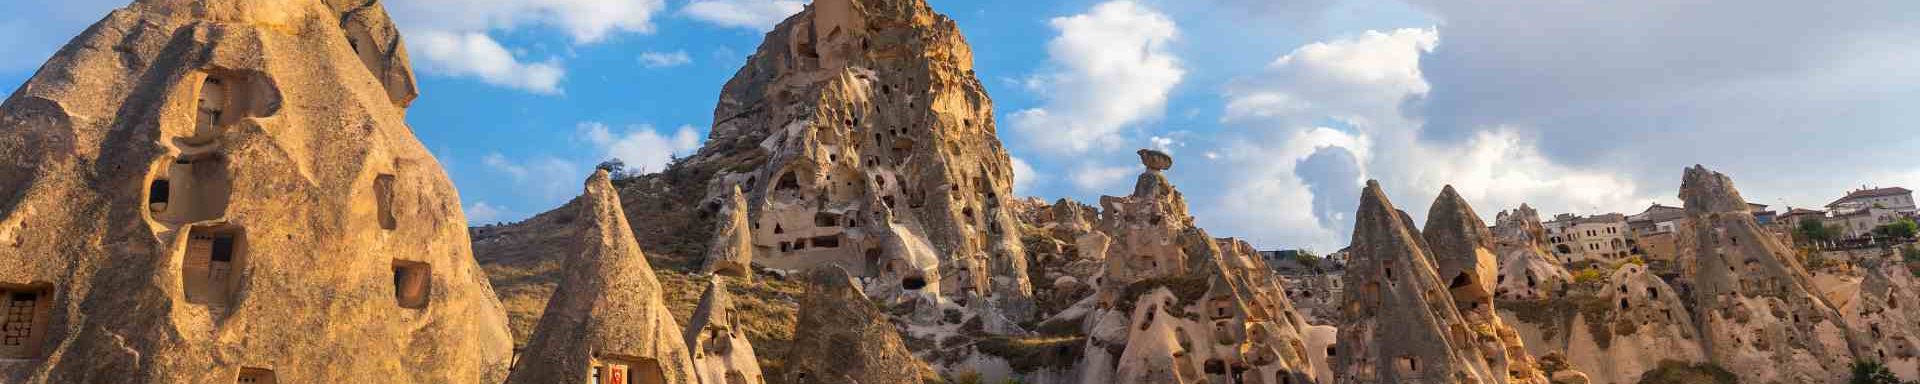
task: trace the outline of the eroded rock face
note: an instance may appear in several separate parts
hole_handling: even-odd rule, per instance
[[[693,364],[699,378],[698,383],[752,384],[765,383],[753,348],[742,328],[731,302],[731,295],[727,290],[721,278],[713,277],[710,282],[684,333],[686,342],[693,355]]]
[[[1523,203],[1518,209],[1497,213],[1494,227],[1495,251],[1500,259],[1498,263],[1499,272],[1496,278],[1495,298],[1505,300],[1536,300],[1554,298],[1571,279],[1571,274],[1545,251],[1544,230],[1536,211]]]
[[[1431,251],[1405,214],[1396,209],[1387,198],[1377,182],[1369,181],[1360,200],[1344,281],[1346,297],[1333,369],[1336,383],[1409,383],[1494,382],[1505,373],[1490,370],[1485,356],[1472,340],[1475,336],[1470,323],[1457,312],[1455,303],[1435,269]]]
[[[1852,331],[1865,333],[1870,355],[1862,356],[1863,359],[1881,362],[1903,380],[1914,380],[1920,377],[1920,359],[1916,359],[1916,340],[1920,340],[1920,308],[1915,308],[1913,301],[1920,296],[1920,287],[1916,287],[1914,277],[1903,265],[1889,261],[1874,263],[1864,268],[1864,277],[1850,299],[1838,309]]]
[[[589,379],[588,375],[615,383],[624,378],[643,383],[696,383],[697,379],[683,335],[664,302],[662,289],[631,231],[619,199],[605,171],[599,171],[586,182],[586,193],[566,206],[576,208],[570,220],[572,228],[564,228],[575,240],[567,244],[575,248],[554,250],[556,254],[568,255],[560,282],[530,340],[506,382],[513,383],[548,383],[565,378]]]
[[[1104,196],[1099,233],[1116,240],[1108,250],[1098,286],[1088,299],[1048,321],[1080,320],[1088,339],[1086,353],[1078,367],[1080,383],[1313,382],[1319,375],[1307,346],[1308,324],[1293,308],[1277,275],[1260,260],[1250,244],[1232,238],[1213,238],[1193,225],[1182,198],[1151,160],[1133,195],[1125,197]],[[1143,160],[1151,159],[1150,151],[1143,151]]]
[[[1698,166],[1686,170],[1680,193],[1688,217],[1683,225],[1680,243],[1692,245],[1682,250],[1695,263],[1692,293],[1705,348],[1712,361],[1739,375],[1743,382],[1830,382],[1843,380],[1858,349],[1866,344],[1856,339],[1839,313],[1813,289],[1807,274],[1788,249],[1755,221],[1746,203],[1727,176]]]
[[[859,383],[867,384],[921,383],[934,376],[933,371],[910,353],[889,318],[872,304],[846,271],[836,266],[823,266],[806,273],[807,292],[801,302],[797,328],[804,331],[797,334],[780,375],[783,382],[795,384]]]
[[[1493,383],[1547,383],[1547,378],[1536,366],[1533,356],[1528,353],[1518,333],[1502,322],[1495,309],[1494,298],[1497,272],[1494,235],[1467,203],[1451,186],[1446,186],[1431,206],[1422,234],[1431,248],[1438,276],[1449,279],[1448,288],[1458,314],[1475,334],[1457,342],[1476,346],[1495,376]]]
[[[377,1],[139,1],[113,12],[68,44],[0,106],[0,224],[10,240],[0,245],[0,291],[30,319],[18,346],[0,347],[0,383],[139,382],[496,382],[504,378],[512,347],[500,305],[473,259],[458,196],[439,164],[406,127],[403,108],[415,95],[404,48]]]
[[[1705,361],[1706,357],[1683,296],[1644,266],[1629,263],[1621,266],[1612,273],[1595,298],[1597,302],[1580,302],[1579,316],[1572,321],[1564,346],[1566,360],[1595,383],[1635,383],[1646,372],[1657,368],[1661,362],[1669,360],[1691,363]]]
[[[755,263],[774,269],[802,270],[829,263],[874,281],[867,291],[890,302],[984,302],[1011,319],[1031,316],[1031,286],[1016,221],[1007,205],[1013,201],[1011,161],[996,137],[991,101],[972,72],[972,52],[951,20],[933,11],[923,0],[820,0],[778,25],[722,92],[709,143],[685,163],[691,167],[721,167],[709,184],[708,201],[723,198],[735,185],[741,188],[749,205]],[[932,257],[901,253],[925,248]]]
[[[706,255],[707,259],[702,269],[703,273],[725,275],[746,278],[752,277],[752,258],[754,250],[750,231],[747,202],[737,186],[731,190],[726,206],[721,209],[724,215],[715,225],[715,235]]]

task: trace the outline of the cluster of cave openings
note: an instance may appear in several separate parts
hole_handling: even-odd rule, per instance
[[[246,117],[267,115],[275,102],[271,87],[259,80],[259,76],[235,71],[213,70],[208,72],[196,90],[194,130],[192,137],[185,139],[188,145],[202,145],[212,142],[219,138],[219,128],[237,123]]]
[[[235,383],[244,384],[273,384],[277,382],[273,371],[265,369],[255,368],[242,368]]]
[[[649,359],[622,357],[602,357],[594,363],[588,380],[588,384],[662,384],[666,383],[665,373],[656,360]]]
[[[383,230],[394,230],[397,226],[397,222],[394,214],[393,203],[395,184],[395,176],[388,174],[381,174],[376,177],[373,186],[379,224]]]
[[[147,205],[154,218],[167,223],[180,224],[217,219],[224,215],[231,195],[232,184],[226,164],[218,155],[181,156],[164,167],[164,173],[153,178],[147,189]]]
[[[194,227],[189,232],[182,263],[182,281],[187,302],[214,307],[225,307],[232,303],[233,293],[238,291],[240,271],[246,256],[244,231],[233,227]]]
[[[40,348],[48,327],[47,314],[51,308],[52,290],[50,286],[42,284],[24,286],[0,285],[0,312],[0,345],[0,358],[36,358],[40,353]]]
[[[404,308],[415,309],[425,308],[429,303],[431,295],[431,268],[429,264],[422,262],[399,260],[394,260],[392,267],[395,297],[399,306]]]

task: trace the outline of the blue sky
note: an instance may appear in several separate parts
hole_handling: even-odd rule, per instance
[[[1331,251],[1344,244],[1360,182],[1380,178],[1400,206],[1420,219],[1440,186],[1452,183],[1486,216],[1527,201],[1547,212],[1635,212],[1654,200],[1673,204],[1681,167],[1698,163],[1729,172],[1754,202],[1814,207],[1861,185],[1920,185],[1915,99],[1920,93],[1919,59],[1920,4],[1900,1],[1582,2],[1495,4],[1478,0],[1128,0],[1074,1],[929,0],[935,9],[957,20],[975,53],[976,69],[995,102],[1001,138],[1022,165],[1017,188],[1024,195],[1094,201],[1100,194],[1123,194],[1140,170],[1133,149],[1157,147],[1175,154],[1174,181],[1186,194],[1200,223],[1217,236],[1244,237],[1265,248],[1308,247]],[[797,0],[385,0],[407,37],[423,93],[409,111],[408,121],[458,184],[468,215],[477,222],[511,221],[550,209],[577,193],[577,183],[596,162],[612,156],[656,171],[670,153],[690,153],[705,135],[720,88],[759,43],[764,30],[805,3]],[[9,93],[61,44],[125,0],[26,1],[0,3],[0,90]]]

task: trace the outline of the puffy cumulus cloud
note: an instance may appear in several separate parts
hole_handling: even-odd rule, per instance
[[[1046,175],[1040,173],[1033,168],[1029,163],[1018,157],[1010,157],[1013,174],[1014,184],[1014,191],[1017,196],[1031,196],[1035,193],[1035,189],[1047,179]]]
[[[643,124],[628,127],[624,132],[616,132],[604,123],[596,122],[583,122],[578,125],[581,137],[606,154],[606,158],[614,158],[622,160],[630,170],[644,173],[664,170],[673,157],[689,155],[703,144],[701,134],[691,125],[683,125],[670,134],[663,134],[650,125]]]
[[[1119,0],[1098,4],[1086,13],[1052,19],[1049,24],[1060,33],[1047,44],[1051,68],[1024,81],[1026,88],[1039,93],[1046,102],[1042,106],[1019,111],[1010,115],[1014,130],[1038,149],[1061,154],[1078,154],[1099,147],[1119,147],[1124,129],[1133,124],[1158,118],[1164,111],[1169,94],[1185,75],[1181,62],[1167,47],[1179,36],[1179,29],[1170,17],[1133,1]]]
[[[690,55],[684,50],[669,52],[644,52],[640,54],[639,59],[643,66],[650,68],[661,68],[672,67],[691,64],[693,61]]]
[[[1487,126],[1507,126],[1528,131],[1545,157],[1572,164],[1618,164],[1621,172],[1659,190],[1660,196],[1671,200],[1683,167],[1698,163],[1732,175],[1749,198],[1775,204],[1820,205],[1850,185],[1875,184],[1875,176],[1889,169],[1872,157],[1915,149],[1911,125],[1920,115],[1910,104],[1920,86],[1920,72],[1905,68],[1920,59],[1920,22],[1920,2],[1867,0],[1741,2],[1736,8],[1720,2],[1637,0],[1602,2],[1531,2],[1490,4],[1482,0],[1412,0],[1439,19],[1444,42],[1422,59],[1420,67],[1432,90],[1411,111],[1426,118],[1425,140],[1469,141]]]
[[[552,27],[566,32],[575,43],[586,44],[599,42],[616,32],[651,33],[655,28],[653,17],[665,9],[665,0],[501,0],[481,1],[459,0],[393,0],[384,3],[400,26],[408,32],[433,31],[463,32],[502,31],[534,26]]]
[[[559,84],[566,74],[556,59],[542,62],[525,62],[516,57],[510,51],[483,33],[450,33],[434,31],[414,35],[414,50],[421,53],[425,69],[446,75],[472,77],[488,84],[542,94],[561,94]]]
[[[493,174],[504,176],[516,186],[515,192],[525,198],[542,203],[546,206],[554,206],[578,192],[578,182],[585,178],[587,168],[576,162],[549,156],[536,156],[525,159],[510,158],[495,151],[482,158],[482,164]]]
[[[415,57],[427,63],[423,68],[427,74],[474,78],[488,84],[542,94],[556,95],[562,93],[559,84],[566,72],[559,59],[532,60],[524,58],[523,50],[506,48],[488,33],[516,31],[527,28],[551,28],[565,33],[573,45],[598,43],[617,33],[652,33],[655,28],[653,18],[665,8],[664,0],[392,0],[384,3],[415,49]]]
[[[1366,179],[1380,179],[1400,207],[1420,219],[1441,187],[1451,184],[1485,215],[1526,202],[1550,211],[1627,206],[1641,198],[1633,180],[1613,175],[1609,170],[1565,164],[1547,156],[1524,130],[1501,126],[1481,127],[1463,141],[1422,140],[1423,118],[1406,110],[1431,90],[1419,66],[1422,55],[1444,45],[1436,29],[1403,29],[1386,32],[1371,31],[1352,37],[1305,44],[1271,62],[1263,73],[1237,81],[1227,88],[1223,122],[1239,129],[1227,131],[1217,159],[1226,166],[1204,168],[1199,172],[1231,172],[1215,198],[1195,199],[1198,213],[1266,246],[1305,246],[1325,250],[1344,248],[1360,187]]]
[[[1093,163],[1083,163],[1074,168],[1069,178],[1072,184],[1082,192],[1093,193],[1111,193],[1125,186],[1124,181],[1130,176],[1138,174],[1142,168],[1135,166],[1115,166]]]
[[[794,0],[694,0],[681,9],[681,13],[691,18],[724,27],[753,29],[759,31],[768,31],[786,18],[801,11],[806,6],[806,1]]]
[[[464,207],[469,226],[475,226],[502,222],[508,218],[509,211],[506,207],[494,205],[484,201],[477,201]]]

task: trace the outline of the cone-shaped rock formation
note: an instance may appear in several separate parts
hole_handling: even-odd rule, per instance
[[[1494,382],[1501,373],[1491,372],[1486,359],[1471,340],[1475,335],[1467,321],[1460,316],[1442,280],[1434,269],[1429,250],[1409,218],[1389,201],[1377,182],[1369,181],[1361,197],[1349,253],[1348,269],[1343,279],[1346,294],[1333,369],[1337,383],[1370,383],[1379,382],[1414,383]]]
[[[416,94],[404,47],[378,1],[140,0],[113,12],[67,44],[0,106],[0,220],[0,290],[29,326],[7,325],[22,338],[0,350],[0,383],[142,382],[495,382],[504,377],[512,346],[500,304],[473,259],[457,192],[436,161],[405,125],[404,108]]]
[[[748,384],[764,383],[764,379],[754,350],[739,322],[739,317],[734,312],[730,294],[720,277],[714,276],[710,280],[706,291],[703,295],[684,333],[686,344],[693,353],[693,364],[701,383]]]
[[[1860,343],[1849,330],[1840,314],[1813,288],[1808,276],[1791,251],[1758,224],[1728,176],[1697,166],[1686,170],[1680,192],[1687,216],[1679,241],[1696,265],[1692,279],[1692,297],[1709,359],[1739,375],[1742,382],[1831,382],[1843,379]]]
[[[577,209],[570,219],[572,227],[566,229],[575,240],[566,244],[578,248],[554,250],[556,254],[567,255],[561,281],[507,382],[512,383],[541,383],[594,379],[600,382],[693,383],[697,381],[683,335],[664,302],[661,286],[635,240],[606,171],[597,171],[586,183],[585,193],[567,206]]]
[[[922,383],[935,376],[932,370],[910,353],[889,318],[872,304],[846,271],[836,266],[816,267],[806,274],[807,292],[801,302],[797,329],[806,330],[798,333],[786,358],[781,378],[784,383],[798,384],[854,383],[871,384]]]
[[[706,255],[707,259],[702,271],[711,274],[720,274],[739,277],[751,277],[752,273],[751,267],[753,252],[752,239],[748,221],[747,203],[739,188],[735,186],[731,191],[726,205],[722,209],[722,216],[716,224],[714,237]]]
[[[1494,299],[1497,272],[1494,235],[1462,197],[1449,184],[1431,205],[1422,234],[1429,244],[1440,277],[1448,279],[1448,288],[1458,313],[1476,334],[1466,339],[1451,341],[1476,346],[1495,376],[1493,383],[1546,383],[1547,379],[1535,366],[1534,359],[1527,351],[1517,332],[1503,323],[1495,310]]]

